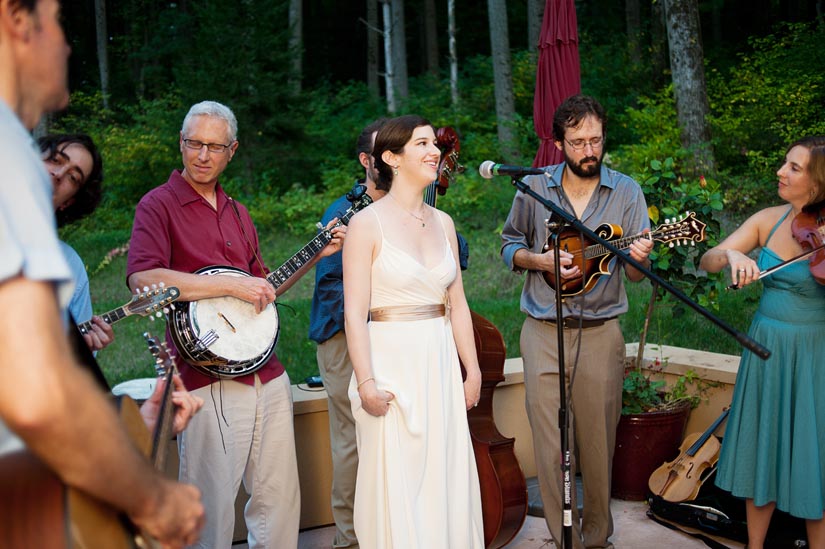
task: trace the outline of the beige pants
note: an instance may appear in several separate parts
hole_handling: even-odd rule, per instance
[[[611,320],[601,326],[583,329],[582,343],[572,391],[566,394],[571,403],[569,441],[572,454],[572,476],[578,469],[582,475],[584,500],[582,521],[579,527],[575,486],[572,487],[573,548],[613,548],[608,539],[614,530],[610,507],[611,474],[616,430],[621,411],[621,393],[625,347],[618,320]],[[559,389],[557,338],[556,327],[528,316],[523,325],[520,341],[524,370],[527,412],[533,436],[536,466],[546,522],[557,547],[562,540],[562,517],[563,487],[560,469],[561,459],[560,430],[558,425]],[[565,329],[565,369],[568,384],[576,356],[579,333],[577,329]]]
[[[345,332],[339,331],[333,337],[317,346],[317,360],[328,396],[328,406],[333,472],[333,480],[331,496],[332,513],[336,526],[336,536],[333,542],[333,548],[357,548],[358,544],[353,524],[353,508],[358,462],[355,427],[350,401],[347,394],[353,369],[348,353]]]
[[[291,389],[288,374],[284,374],[262,385],[256,374],[255,387],[229,380],[222,380],[192,392],[204,400],[204,405],[179,438],[180,480],[196,485],[201,491],[206,513],[206,522],[200,541],[195,547],[218,549],[231,547],[235,516],[234,505],[241,481],[250,497],[244,508],[249,548],[271,548],[288,549],[297,547],[300,516],[300,496],[293,424]]]

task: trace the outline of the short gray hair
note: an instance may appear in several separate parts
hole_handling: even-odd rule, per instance
[[[232,110],[228,107],[220,103],[213,101],[202,101],[192,106],[185,117],[182,125],[181,132],[186,136],[186,130],[192,118],[198,116],[210,116],[224,120],[228,126],[230,142],[236,141],[237,132],[237,120]]]

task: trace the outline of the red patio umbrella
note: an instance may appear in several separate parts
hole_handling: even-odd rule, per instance
[[[533,164],[534,168],[563,162],[563,155],[554,145],[552,135],[553,113],[565,98],[581,92],[577,24],[574,0],[546,0],[545,8],[540,36],[534,100],[534,128],[541,141]]]

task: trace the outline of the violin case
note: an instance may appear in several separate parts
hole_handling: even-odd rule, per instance
[[[715,470],[702,485],[696,499],[679,503],[669,502],[658,496],[649,493],[648,500],[649,508],[647,516],[658,523],[700,539],[713,549],[723,549],[728,547],[704,535],[701,532],[747,544],[746,514],[744,501],[715,486]],[[773,549],[794,549],[808,547],[804,520],[777,510],[773,513],[772,519],[767,535],[765,547]]]

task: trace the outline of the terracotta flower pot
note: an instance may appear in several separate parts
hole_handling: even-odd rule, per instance
[[[646,500],[649,478],[653,471],[665,462],[673,460],[679,453],[679,447],[683,439],[686,425],[691,408],[686,401],[683,405],[671,410],[649,412],[621,416],[616,435],[616,446],[613,460],[612,479],[612,496],[623,500]]]

